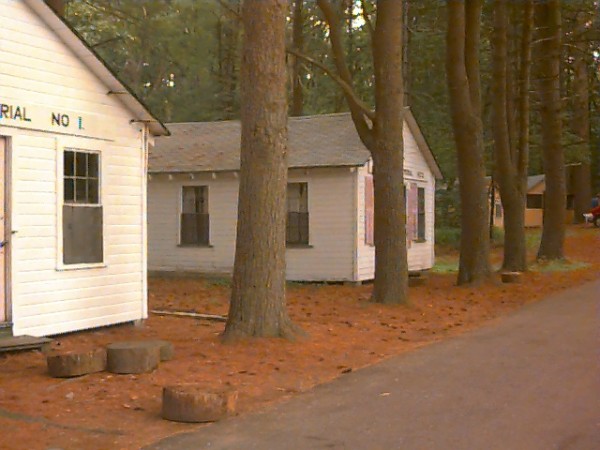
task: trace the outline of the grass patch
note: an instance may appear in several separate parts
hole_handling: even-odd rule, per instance
[[[590,264],[584,262],[576,261],[571,261],[564,259],[563,260],[541,261],[534,264],[530,266],[530,270],[544,273],[545,272],[564,272],[577,270],[586,268],[590,266]]]
[[[434,266],[431,270],[432,272],[441,274],[456,273],[458,272],[458,261],[455,259],[444,259],[438,258]]]

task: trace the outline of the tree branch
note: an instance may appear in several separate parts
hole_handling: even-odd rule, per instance
[[[361,99],[357,97],[353,89],[338,75],[321,62],[292,48],[287,48],[286,52],[320,69],[339,85],[347,97],[351,97],[356,106],[360,108],[363,114],[367,116],[371,120],[375,120],[375,114]]]
[[[369,11],[368,10],[367,5],[365,0],[361,0],[361,5],[362,15],[366,25],[370,36],[372,36],[374,32],[374,29],[373,24],[371,20]]]
[[[346,61],[346,56],[342,40],[342,31],[338,15],[329,0],[317,0],[317,4],[322,11],[329,28],[329,38],[332,50],[334,62],[339,76],[346,84],[351,89],[343,91],[351,113],[351,115],[357,131],[361,140],[370,151],[373,146],[373,133],[366,118],[370,118],[365,112],[361,104],[356,102],[357,96],[352,87],[353,83],[352,76]],[[354,95],[348,93],[353,91]]]

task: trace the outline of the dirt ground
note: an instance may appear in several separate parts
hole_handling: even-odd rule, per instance
[[[142,328],[125,325],[57,337],[52,347],[61,349],[92,348],[117,341],[156,338],[170,340],[176,347],[176,357],[171,361],[165,362],[153,373],[135,376],[100,373],[72,379],[53,379],[47,376],[44,355],[36,351],[0,356],[0,449],[136,449],[165,436],[206,426],[172,423],[159,418],[162,386],[185,382],[199,383],[209,389],[228,387],[239,391],[238,414],[260,409],[334,379],[346,373],[418,347],[465,332],[554,292],[600,277],[600,230],[578,225],[569,229],[566,248],[569,260],[579,263],[560,267],[537,267],[525,275],[524,283],[508,285],[493,281],[479,287],[455,287],[455,273],[434,273],[426,286],[410,288],[411,306],[382,306],[368,302],[372,286],[314,285],[290,285],[287,293],[290,315],[309,335],[296,343],[271,338],[223,346],[219,339],[224,323],[151,315]],[[150,309],[182,310],[218,314],[226,314],[229,288],[224,281],[153,279],[150,283]],[[448,262],[454,256],[446,252],[440,258]]]

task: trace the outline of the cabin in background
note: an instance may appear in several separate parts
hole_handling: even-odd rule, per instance
[[[287,280],[304,281],[363,281],[372,279],[374,275],[372,160],[359,138],[349,113],[289,118],[289,158],[287,248]],[[237,120],[220,122],[167,124],[173,135],[167,139],[158,138],[150,153],[149,168],[150,177],[148,189],[149,269],[152,273],[197,273],[217,275],[231,275],[235,248],[240,147],[240,124]],[[436,178],[441,178],[441,172],[412,114],[407,111],[404,124],[405,160],[404,173],[406,189],[408,220],[407,227],[409,268],[414,271],[429,269],[434,265],[434,197]]]
[[[525,218],[525,227],[531,228],[543,226],[544,197],[545,189],[545,174],[529,176],[527,179],[527,188]],[[493,216],[494,220],[493,225],[502,229],[504,225],[504,211],[500,197],[499,190],[495,188],[495,196]],[[566,203],[566,223],[573,223],[574,219],[574,196],[569,188]],[[569,182],[566,186],[570,186]]]

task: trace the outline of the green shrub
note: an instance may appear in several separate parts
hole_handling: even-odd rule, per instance
[[[435,229],[435,239],[436,245],[443,247],[447,247],[457,249],[459,249],[460,243],[460,238],[461,232],[460,228],[450,227],[440,227]]]

